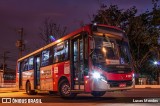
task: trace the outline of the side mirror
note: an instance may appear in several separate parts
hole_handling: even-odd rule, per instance
[[[92,23],[94,24],[91,24],[92,31],[97,31],[97,23]]]

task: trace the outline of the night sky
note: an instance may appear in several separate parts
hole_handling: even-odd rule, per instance
[[[67,26],[67,32],[69,32],[80,26],[80,22],[82,22],[86,24],[90,22],[89,15],[91,18],[93,14],[96,13],[99,7],[100,3],[104,3],[108,5],[113,4],[117,4],[121,9],[125,9],[129,8],[133,6],[136,6],[138,10],[138,13],[141,13],[147,10],[151,10],[153,5],[152,6],[151,0],[0,0],[0,55],[1,57],[4,51],[9,51],[11,52],[7,55],[10,57],[7,62],[9,67],[15,68],[16,62],[16,60],[18,56],[18,50],[15,45],[17,39],[20,39],[20,35],[15,31],[19,28],[22,27],[24,28],[24,34],[25,32],[24,38],[26,45],[26,53],[32,52],[34,50],[41,46],[41,40],[38,36],[39,32],[40,34],[39,28],[43,23],[45,19],[45,18],[50,17],[58,24],[62,25],[63,26]],[[0,58],[0,63],[2,63],[2,58]]]

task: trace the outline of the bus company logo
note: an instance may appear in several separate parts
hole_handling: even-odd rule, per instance
[[[26,98],[28,99],[22,98],[23,99],[19,98],[2,98],[2,103],[42,103],[42,100],[40,99],[34,99]]]
[[[11,103],[11,98],[2,98],[2,103]]]

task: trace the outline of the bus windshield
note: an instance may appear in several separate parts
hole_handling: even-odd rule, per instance
[[[115,65],[126,64],[130,64],[130,56],[128,43],[126,42],[115,39],[112,39],[106,36],[100,36],[94,35],[95,43],[95,48],[92,55],[93,62],[96,64],[100,64],[102,63],[106,65]]]

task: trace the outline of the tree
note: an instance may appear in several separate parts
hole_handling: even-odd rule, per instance
[[[134,17],[137,12],[137,10],[135,6],[130,8],[130,9],[125,10],[121,9],[119,9],[117,5],[110,5],[109,7],[103,4],[102,4],[100,8],[101,9],[97,11],[99,12],[95,15],[93,15],[94,19],[94,21],[99,23],[106,24],[114,26],[123,27],[127,25],[128,24],[128,20],[133,17]]]
[[[129,24],[127,28],[125,29],[128,35],[130,41],[131,49],[132,56],[134,60],[134,66],[136,70],[138,70],[142,73],[146,72],[147,70],[151,68],[151,64],[153,63],[149,62],[153,59],[153,54],[157,51],[156,48],[157,43],[158,33],[157,29],[151,24],[152,22],[152,16],[148,11],[144,13],[143,13],[138,16],[134,17],[134,19],[130,20],[129,19]],[[152,69],[149,71],[153,71]]]
[[[133,62],[134,67],[137,72],[144,73],[149,73],[147,74],[154,72],[154,70],[153,63],[151,63],[151,59],[152,60],[160,53],[157,53],[158,49],[158,44],[157,40],[159,36],[160,30],[157,26],[158,26],[159,18],[160,17],[157,13],[160,9],[157,9],[157,8],[154,2],[154,7],[152,12],[147,11],[138,15],[136,15],[137,11],[136,7],[134,6],[127,10],[119,9],[117,5],[113,5],[107,6],[103,4],[98,11],[96,15],[93,15],[94,19],[92,20],[99,23],[106,24],[116,26],[117,26],[124,30],[127,34],[130,42],[131,50],[132,57],[134,61]]]
[[[67,27],[65,27],[59,26],[61,25],[56,23],[50,18],[46,18],[43,24],[40,28],[40,37],[44,43],[45,45],[50,43],[57,39],[61,38],[62,37],[66,34]]]
[[[155,26],[159,26],[160,24],[160,6],[158,4],[159,0],[152,0],[152,4],[154,5],[152,15],[153,13],[153,19],[152,24],[157,25]]]

